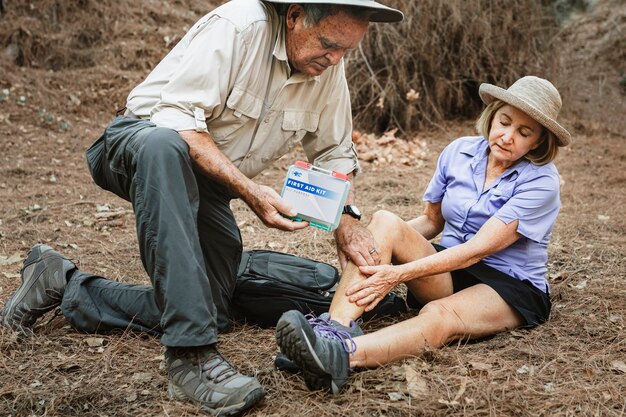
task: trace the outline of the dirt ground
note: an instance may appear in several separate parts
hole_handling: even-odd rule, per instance
[[[626,414],[626,217],[622,211],[626,201],[626,132],[574,117],[563,122],[574,133],[573,145],[561,153],[556,162],[562,177],[562,208],[550,244],[549,270],[553,307],[551,321],[535,329],[509,331],[483,341],[457,344],[382,368],[354,373],[346,390],[340,397],[307,390],[300,378],[273,370],[273,358],[277,351],[273,331],[236,323],[232,332],[221,336],[221,351],[244,373],[255,374],[269,393],[264,403],[247,414],[253,416],[312,415],[316,416],[503,415],[622,416]],[[127,282],[148,283],[139,257],[131,205],[92,184],[84,160],[84,151],[97,136],[130,89],[181,33],[179,29],[192,22],[207,7],[198,1],[170,2],[158,13],[148,13],[150,21],[143,26],[127,26],[117,20],[103,20],[101,28],[83,28],[82,36],[37,35],[48,26],[40,22],[53,11],[61,22],[75,12],[77,26],[83,13],[100,13],[99,4],[83,0],[76,2],[89,6],[79,11],[45,0],[37,20],[23,18],[31,6],[19,2],[0,21],[13,29],[0,32],[0,38],[16,48],[5,50],[0,66],[0,300],[4,300],[18,287],[21,262],[28,249],[37,242],[47,243],[79,262],[82,269]],[[167,380],[159,338],[125,332],[96,335],[77,333],[60,316],[50,313],[38,324],[34,338],[20,340],[13,332],[0,328],[0,416],[197,416],[197,407],[167,400]],[[367,221],[377,209],[389,209],[408,219],[419,215],[423,207],[421,197],[440,151],[453,138],[474,132],[470,121],[450,123],[442,129],[399,140],[362,136],[363,173],[357,178],[358,203]],[[269,248],[337,264],[331,234],[311,228],[293,234],[266,229],[240,201],[233,204],[247,249]],[[302,155],[294,152],[257,178],[261,182],[279,189],[287,166]],[[61,59],[50,51],[57,47],[64,51],[73,42],[87,42],[101,60],[96,66],[86,52]],[[141,13],[140,6],[119,4],[117,12],[135,16]],[[390,324],[391,318],[364,323],[365,332]],[[30,65],[17,65],[20,59],[30,59]]]

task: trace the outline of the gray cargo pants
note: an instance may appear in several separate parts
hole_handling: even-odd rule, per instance
[[[187,145],[176,131],[158,127],[148,121],[119,116],[112,121],[103,134],[86,152],[87,160],[94,181],[101,187],[131,202],[135,213],[138,243],[142,261],[153,286],[125,284],[77,270],[70,279],[61,304],[61,310],[72,326],[79,330],[91,332],[115,329],[130,329],[160,334],[163,345],[182,347],[201,346],[217,342],[217,332],[229,329],[230,304],[242,251],[241,236],[229,204],[232,197],[225,188],[196,171],[189,156]]]

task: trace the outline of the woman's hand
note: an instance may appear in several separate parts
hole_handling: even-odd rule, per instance
[[[370,276],[368,278],[360,282],[349,287],[346,291],[346,295],[351,302],[361,307],[365,307],[365,311],[372,311],[384,297],[399,284],[404,281],[404,269],[402,265],[395,266],[391,265],[380,265],[378,266],[359,266],[360,273]]]

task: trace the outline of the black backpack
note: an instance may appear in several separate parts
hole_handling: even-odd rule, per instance
[[[339,279],[339,274],[336,268],[329,264],[289,254],[265,250],[244,251],[239,269],[235,291],[231,304],[235,319],[264,327],[274,327],[283,312],[295,309],[307,314],[311,312],[318,315],[328,311]],[[405,300],[391,291],[373,311],[364,314],[363,319],[369,319],[375,316],[390,316],[399,314],[407,311]]]

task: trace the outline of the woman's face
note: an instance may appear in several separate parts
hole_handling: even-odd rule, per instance
[[[544,128],[536,121],[520,110],[510,105],[506,104],[495,113],[492,121],[489,136],[489,146],[493,160],[500,165],[510,166],[526,155],[530,151],[535,149],[541,144],[540,140]]]

